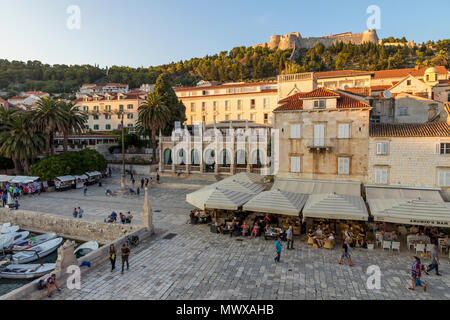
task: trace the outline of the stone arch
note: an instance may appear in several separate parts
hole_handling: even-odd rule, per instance
[[[218,161],[221,166],[227,166],[231,165],[232,161],[232,157],[231,152],[227,149],[222,149],[219,155]]]
[[[246,166],[248,161],[248,158],[247,153],[244,149],[240,149],[236,151],[236,162],[237,166]]]
[[[164,150],[164,164],[169,165],[173,164],[172,163],[172,150],[169,148],[168,148]]]
[[[205,164],[206,163],[208,165],[214,165],[216,161],[215,160],[215,150],[211,149],[206,149],[204,153]]]
[[[201,160],[200,156],[201,157],[200,153],[198,149],[192,149],[191,152],[191,164],[194,165],[199,165],[201,161],[199,160]]]
[[[187,153],[184,148],[178,148],[176,151],[174,159],[175,164],[180,165],[185,165],[187,161]]]

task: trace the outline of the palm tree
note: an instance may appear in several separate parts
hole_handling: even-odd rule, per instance
[[[33,122],[36,130],[41,131],[46,135],[45,151],[46,155],[54,155],[54,136],[56,132],[63,132],[67,125],[67,121],[64,115],[64,111],[59,102],[48,98],[42,98],[37,104],[37,108],[32,111],[32,116]]]
[[[89,116],[84,112],[79,110],[72,102],[67,103],[62,101],[58,103],[62,109],[64,118],[65,118],[63,132],[64,138],[63,145],[63,149],[66,153],[68,149],[68,135],[74,132],[79,133],[83,131],[85,127],[85,124]]]
[[[138,108],[138,120],[137,124],[143,128],[151,131],[151,141],[153,153],[152,154],[153,162],[156,162],[156,135],[159,130],[163,130],[166,126],[170,118],[170,110],[163,102],[161,96],[155,93],[152,93],[147,96],[147,101]]]
[[[0,131],[7,130],[10,126],[12,120],[14,116],[17,112],[19,110],[15,109],[9,109],[11,108],[6,109],[4,106],[0,106]]]
[[[19,114],[14,116],[11,120],[9,129],[5,130],[0,133],[0,155],[4,157],[12,159],[15,169],[16,174],[21,174],[22,163],[26,173],[28,172],[30,164],[30,160],[34,159],[42,150],[44,146],[44,138],[42,133],[36,132],[30,124],[30,119],[28,114]]]

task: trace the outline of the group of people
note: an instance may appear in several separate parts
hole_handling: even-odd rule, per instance
[[[129,260],[130,250],[126,244],[124,243],[121,248],[122,268],[121,272],[123,275],[124,271],[124,267],[126,263],[127,269],[128,271],[129,269]],[[115,265],[117,256],[117,250],[114,245],[115,244],[111,244],[108,250],[108,254],[111,265],[111,271],[112,273],[115,269]]]
[[[130,224],[133,218],[133,217],[130,211],[128,211],[126,215],[121,212],[120,212],[118,216],[117,213],[113,211],[107,218],[105,218],[104,222],[108,223],[112,223],[116,222],[119,217],[121,223],[124,224]]]
[[[80,207],[76,208],[76,206],[73,210],[72,214],[74,218],[80,218],[80,220],[83,216],[84,210]]]
[[[331,231],[328,225],[323,225],[325,226],[318,225],[315,231],[311,228],[308,229],[308,234],[307,232],[308,237],[310,237],[315,245],[320,248],[323,248],[326,240],[334,241],[335,239],[335,235],[333,231]]]

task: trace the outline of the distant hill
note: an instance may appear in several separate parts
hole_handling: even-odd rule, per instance
[[[82,83],[94,83],[100,81],[108,81],[118,83],[126,83],[133,89],[144,83],[155,83],[157,77],[164,72],[168,72],[175,85],[193,85],[201,79],[221,82],[232,81],[254,81],[273,78],[283,72],[289,73],[315,71],[326,71],[346,69],[367,70],[376,70],[413,67],[417,64],[421,66],[438,65],[444,65],[450,68],[450,39],[410,46],[406,45],[390,46],[373,43],[358,44],[338,42],[326,47],[321,43],[316,43],[312,48],[299,48],[295,58],[290,60],[292,49],[276,50],[261,46],[253,47],[239,47],[213,55],[181,61],[163,65],[144,68],[119,67],[115,66],[105,69],[89,65],[75,66],[42,64],[38,61],[21,62],[17,61],[0,60],[0,91],[7,91],[9,96],[14,95],[19,91],[38,90],[53,93],[74,93]],[[392,42],[393,38],[384,39],[381,43]],[[405,38],[400,42],[406,42]]]

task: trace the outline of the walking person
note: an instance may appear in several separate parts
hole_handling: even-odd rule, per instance
[[[140,188],[138,185],[136,192],[138,197],[139,197],[140,193]]]
[[[86,183],[84,186],[84,191],[83,189],[84,196],[86,196],[88,188]]]
[[[277,237],[277,239],[275,243],[276,257],[273,259],[277,262],[280,262],[280,258],[282,249],[282,245],[281,242],[280,237]]]
[[[422,283],[420,279],[421,278],[421,274],[422,266],[420,260],[417,256],[414,256],[414,261],[411,269],[412,285],[409,289],[410,290],[414,290],[416,286],[422,286]],[[428,287],[428,283],[426,282],[425,281],[423,288],[424,288],[424,292],[426,292]]]
[[[293,244],[294,243],[293,234],[292,226],[289,226],[289,229],[287,231],[287,247],[288,251],[290,249],[294,249]]]
[[[78,208],[78,218],[80,218],[81,219],[83,215],[84,211],[84,210],[79,207]]]
[[[126,262],[127,268],[128,271],[129,269],[129,258],[130,250],[125,243],[122,246],[121,250],[122,258],[122,269],[121,274],[125,273],[124,272],[124,266]]]
[[[116,259],[117,251],[114,245],[112,244],[111,244],[108,251],[109,257],[111,264],[111,271],[112,273],[115,268]]]
[[[141,178],[140,184],[141,182],[140,188],[143,189],[144,185],[144,181],[145,183],[144,178]]]
[[[159,184],[160,182],[160,176],[158,172],[157,171],[156,178],[156,183]]]
[[[2,195],[2,201],[3,207],[6,207],[7,201],[7,193],[5,190]]]
[[[77,218],[78,217],[78,213],[77,208],[74,208],[72,214],[74,218]]]
[[[344,260],[344,258],[347,259],[349,266],[353,266],[353,264],[351,260],[350,248],[347,238],[342,245],[342,250],[341,257],[339,263],[340,264],[342,264]]]
[[[135,181],[134,177],[131,178],[132,185],[134,188],[135,182]]]
[[[438,265],[440,264],[438,254],[437,245],[434,245],[432,250],[431,253],[431,263],[425,271],[426,274],[429,275],[429,272],[434,269],[436,270],[436,274],[437,276],[441,276],[441,274],[439,272]]]

